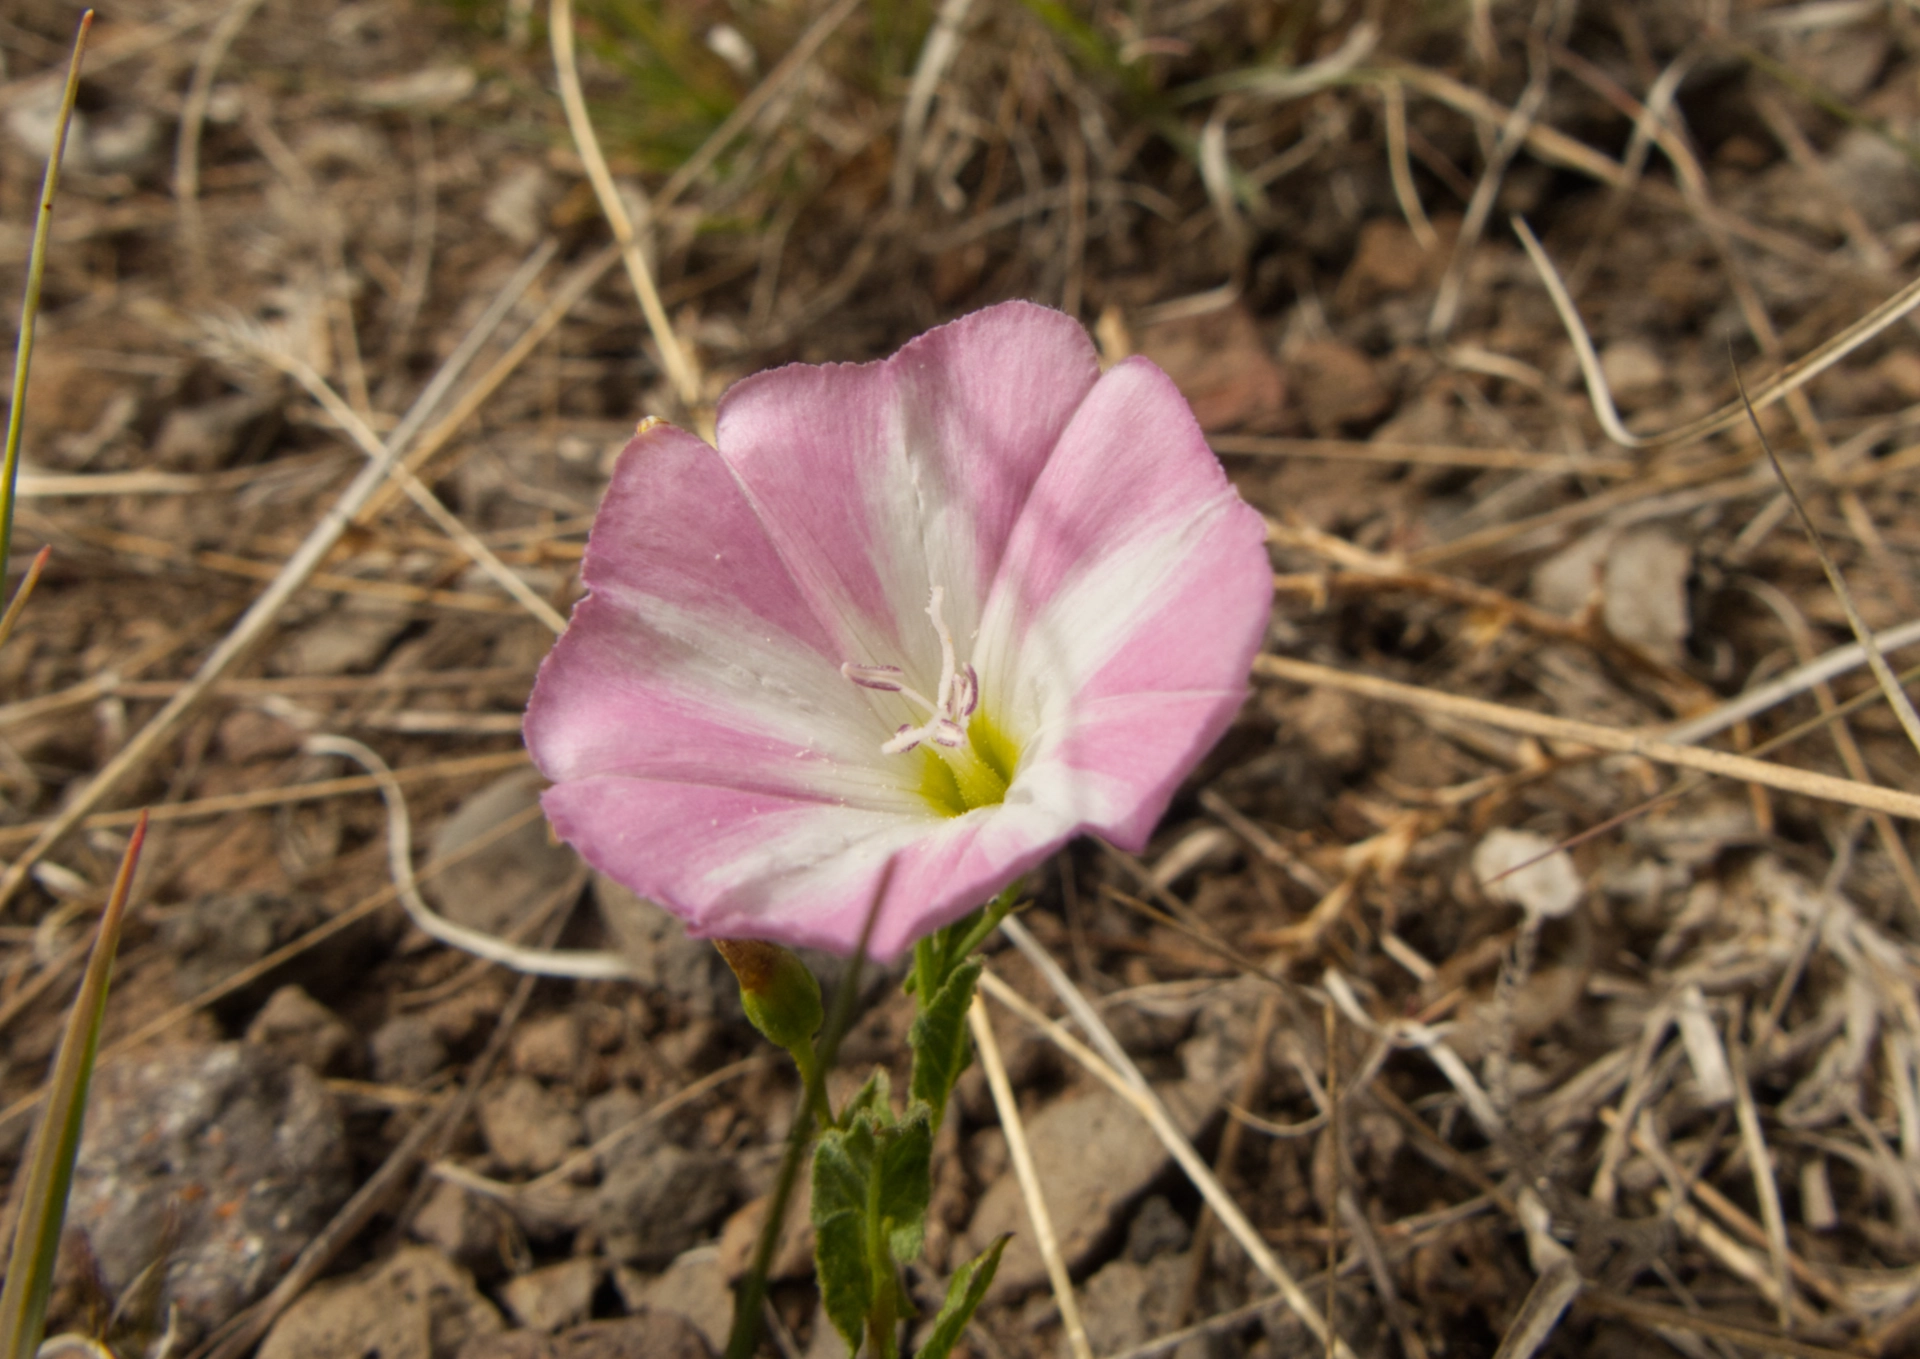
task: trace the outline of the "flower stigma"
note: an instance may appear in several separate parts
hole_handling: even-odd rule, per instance
[[[918,790],[933,809],[945,816],[960,816],[971,810],[1002,803],[1018,762],[1019,749],[981,708],[978,672],[970,663],[959,663],[953,636],[943,617],[944,588],[934,585],[926,612],[941,643],[941,674],[931,699],[908,684],[905,671],[898,666],[842,663],[841,675],[863,688],[897,694],[926,715],[921,724],[903,724],[879,749],[890,756],[920,751],[921,773]]]

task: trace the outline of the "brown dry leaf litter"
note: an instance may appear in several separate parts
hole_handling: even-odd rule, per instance
[[[1232,0],[1045,6],[986,0],[931,7],[594,0],[579,13],[584,87],[670,320],[705,383],[690,411],[666,375],[561,117],[535,6],[129,2],[102,13],[59,214],[29,414],[22,551],[53,543],[53,567],[0,668],[0,845],[32,867],[0,919],[0,1143],[15,1157],[131,807],[157,807],[77,1194],[58,1319],[131,1353],[434,1356],[695,1355],[718,1346],[794,1098],[703,946],[547,844],[530,813],[516,720],[614,452],[642,413],[692,420],[731,379],[779,361],[871,358],[961,310],[1020,295],[1074,310],[1111,359],[1140,351],[1175,374],[1274,535],[1274,665],[1141,862],[1078,845],[1037,876],[1026,926],[1081,990],[1281,1269],[1357,1355],[1907,1353],[1920,1346],[1920,889],[1909,822],[1806,795],[1799,771],[1914,791],[1920,763],[1877,701],[1772,753],[1788,789],[1706,781],[1564,851],[1552,847],[1676,787],[1677,770],[1578,742],[1527,713],[1654,735],[1850,640],[1750,428],[1631,452],[1601,437],[1566,330],[1506,220],[1524,213],[1568,287],[1626,428],[1649,437],[1699,418],[1841,330],[1900,289],[1920,253],[1920,72],[1912,10],[1868,5],[1285,5]],[[1267,1359],[1323,1350],[1133,1106],[1012,1009],[989,1009],[1095,1354]],[[1761,416],[1877,629],[1914,621],[1920,352],[1897,325]],[[526,945],[624,949],[641,982],[527,983],[421,935],[393,904],[377,779],[304,743],[322,733],[367,741],[399,774],[437,910]],[[458,525],[380,489],[240,657],[149,750],[142,737],[368,463],[340,423],[384,441],[450,360],[458,372],[395,449]],[[26,0],[0,19],[0,291],[14,297],[70,6]],[[940,1136],[922,1301],[992,1231],[1026,1224],[998,1115],[977,1071]],[[977,1359],[1060,1353],[1060,1306],[1025,1235],[966,1345]],[[778,1254],[769,1345],[829,1355],[798,1224]],[[1865,690],[1857,667],[1705,739],[1737,754]],[[880,984],[842,1063],[898,1062],[909,1005]],[[1061,1001],[1026,955],[996,951],[994,973],[1046,1014]],[[1417,685],[1359,691],[1329,670]]]

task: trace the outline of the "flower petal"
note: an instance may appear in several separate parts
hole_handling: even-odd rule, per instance
[[[702,441],[666,426],[653,426],[635,439],[621,457],[587,549],[582,575],[593,592],[578,605],[568,630],[541,668],[526,718],[526,742],[542,772],[556,781],[606,774],[707,781],[899,811],[925,807],[905,790],[913,771],[878,764],[872,753],[891,731],[839,672],[826,639],[718,454]]]
[[[959,636],[971,635],[1020,509],[1074,411],[1099,376],[1094,351],[1080,325],[1062,313],[1025,303],[1007,303],[930,331],[884,362],[855,366],[791,366],[747,378],[726,394],[718,413],[718,443],[819,620],[852,662],[905,663],[917,687],[937,682],[940,652],[924,613],[933,584],[947,590],[947,620]]]
[[[1102,377],[1069,428],[1030,497],[1002,564],[976,654],[985,695],[1000,694],[1005,720],[1025,746],[1020,781],[1051,771],[1033,795],[1102,834],[1137,845],[1152,828],[1187,768],[1223,733],[1245,695],[1249,663],[1264,634],[1272,586],[1262,520],[1239,500],[1172,381],[1146,360],[1128,360]]]
[[[1070,829],[1045,811],[994,809],[940,821],[894,816],[730,788],[605,777],[568,781],[548,790],[542,801],[556,830],[598,868],[681,916],[695,935],[754,938],[851,954],[859,942],[875,893],[893,861],[887,896],[875,921],[868,951],[877,959],[892,960],[925,932],[965,914],[1050,854]]]

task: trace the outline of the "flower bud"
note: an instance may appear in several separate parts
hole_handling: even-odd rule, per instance
[[[825,1018],[818,980],[796,954],[776,944],[753,940],[714,940],[715,945],[737,978],[746,1015],[762,1034],[777,1045],[790,1051],[809,1046]]]

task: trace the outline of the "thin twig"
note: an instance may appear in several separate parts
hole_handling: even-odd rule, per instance
[[[526,950],[494,936],[453,923],[432,910],[420,895],[412,866],[410,818],[402,789],[384,760],[363,743],[332,735],[309,738],[305,747],[310,753],[343,756],[363,766],[377,782],[387,806],[389,865],[396,896],[414,925],[434,939],[527,975],[570,978],[580,980],[629,980],[635,975],[632,962],[616,952]]]
[[[1525,734],[1571,742],[1835,802],[1883,811],[1910,820],[1920,820],[1920,796],[1718,751],[1680,745],[1629,730],[1563,718],[1344,671],[1291,658],[1263,655],[1254,658],[1255,675],[1316,686],[1320,685],[1428,711],[1442,712]]]
[[[1291,1309],[1317,1340],[1325,1343],[1332,1332],[1325,1317],[1277,1258],[1172,1121],[1150,1088],[1144,1089],[1035,1008],[991,971],[982,973],[981,986],[998,1001],[1013,1010],[1137,1110],[1181,1166],[1219,1218],[1247,1252],[1257,1269],[1278,1287]],[[1352,1359],[1351,1349],[1335,1334],[1332,1344],[1336,1359]]]
[[[575,48],[572,0],[552,0],[549,19],[551,44],[562,101],[575,147],[616,241],[648,325],[682,406],[691,413],[700,405],[703,395],[701,379],[667,316],[632,221],[607,164],[591,122],[579,76]]]
[[[1920,715],[1898,681],[1860,613],[1845,577],[1832,557],[1800,493],[1775,452],[1747,398],[1746,387],[1735,364],[1735,377],[1742,399],[1770,465],[1789,498],[1830,585],[1840,603],[1870,669],[1916,751],[1920,751]]]
[[[975,994],[968,1017],[975,1044],[994,1101],[1015,1173],[1059,1310],[1070,1349],[1076,1359],[1092,1359],[1092,1352],[1075,1298],[1072,1281],[1058,1243],[1016,1099],[982,999]]]

